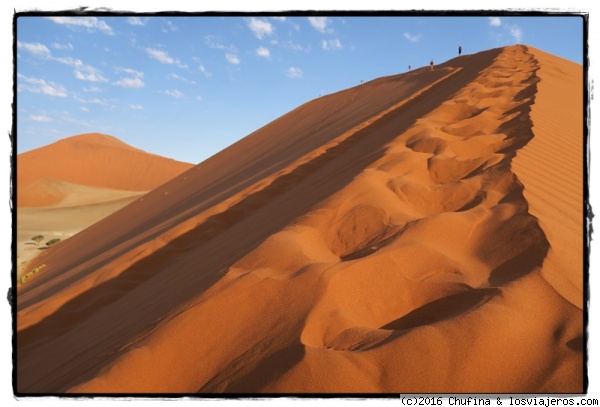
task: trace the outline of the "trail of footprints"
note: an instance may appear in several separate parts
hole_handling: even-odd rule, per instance
[[[419,120],[408,130],[398,135],[386,148],[385,154],[344,187],[284,231],[271,237],[252,254],[238,262],[235,269],[263,278],[286,280],[302,274],[296,268],[316,270],[317,299],[306,316],[300,340],[305,346],[337,350],[368,350],[423,324],[429,324],[475,309],[501,292],[502,286],[540,266],[548,244],[535,218],[530,215],[521,184],[511,171],[510,164],[517,151],[532,138],[529,108],[536,91],[535,60],[518,48],[507,48],[493,63],[453,97]],[[280,261],[268,260],[273,252],[287,253]],[[290,237],[310,230],[310,239],[294,239]]]
[[[325,239],[331,251],[349,268],[338,267],[339,275],[328,283],[330,290],[313,310],[303,334],[303,342],[309,345],[335,350],[368,350],[400,337],[409,330],[474,310],[500,293],[503,286],[541,266],[549,245],[535,218],[528,213],[528,205],[522,193],[523,187],[511,170],[510,163],[516,152],[533,137],[529,112],[536,90],[536,60],[516,48],[508,49],[471,83],[392,142],[385,156],[352,182],[363,182],[372,195],[358,194],[337,219],[331,219]],[[365,277],[384,290],[374,297],[355,292],[353,310],[339,308],[340,298],[333,286],[346,287],[349,280],[364,281]],[[380,311],[367,319],[354,314],[362,307]],[[397,270],[378,270],[368,264],[397,264]],[[352,268],[351,261],[367,261],[366,265]],[[369,257],[378,255],[382,259],[369,263]],[[326,315],[327,324],[315,322]],[[382,286],[375,281],[385,280]]]
[[[492,66],[486,70],[472,83],[429,115],[421,119],[413,128],[401,135],[389,147],[388,154],[377,164],[377,169],[388,174],[387,186],[400,200],[399,206],[405,215],[403,224],[395,224],[391,219],[380,219],[379,227],[363,226],[361,230],[372,230],[371,236],[361,236],[355,244],[347,244],[352,238],[349,234],[356,234],[361,218],[370,221],[381,218],[372,214],[379,211],[376,205],[357,202],[356,209],[332,225],[337,232],[331,250],[344,261],[353,260],[370,255],[401,237],[403,232],[422,219],[431,218],[443,213],[471,211],[480,213],[473,220],[480,223],[487,217],[493,217],[499,207],[508,204],[526,211],[527,205],[520,192],[522,187],[510,170],[510,161],[518,148],[527,143],[532,134],[528,117],[531,100],[535,92],[534,59],[527,56],[514,67],[509,63],[516,58],[502,53]],[[360,213],[366,210],[371,211],[371,217]],[[349,230],[344,234],[343,227]]]

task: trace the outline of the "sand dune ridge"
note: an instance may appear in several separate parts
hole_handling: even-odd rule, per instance
[[[540,183],[521,168],[535,168],[540,152],[529,158],[523,153],[538,136],[533,112],[543,99],[544,68],[562,63],[550,57],[539,59],[537,50],[519,45],[453,59],[431,71],[427,68],[378,80],[317,100],[299,108],[97,224],[47,256],[47,270],[20,291],[18,302],[18,384],[21,391],[80,392],[458,392],[581,392],[583,312],[570,301],[571,292],[558,291],[549,276],[562,276],[576,281],[575,271],[545,270],[556,243],[541,204],[549,199],[543,186],[537,200],[528,198]],[[283,139],[272,137],[291,122],[299,132]],[[234,168],[227,164],[245,148],[249,155]],[[80,243],[93,237],[99,238],[83,250]]]

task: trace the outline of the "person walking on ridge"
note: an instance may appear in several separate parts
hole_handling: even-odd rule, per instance
[[[458,51],[459,56],[461,56],[462,50],[462,48],[459,44]]]
[[[434,63],[433,58],[430,63],[430,70],[432,71],[434,70],[433,66],[434,68]]]

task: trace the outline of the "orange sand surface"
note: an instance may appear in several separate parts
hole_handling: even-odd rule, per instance
[[[583,191],[582,66],[525,46],[511,46],[456,58],[435,67],[378,79],[307,103],[39,256],[29,267],[46,266],[18,290],[16,382],[19,393],[221,393],[322,392],[467,393],[576,393],[584,391],[583,288]]]

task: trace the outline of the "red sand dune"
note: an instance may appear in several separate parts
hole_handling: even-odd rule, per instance
[[[134,148],[111,136],[95,133],[70,137],[40,148],[17,155],[17,207],[36,207],[57,204],[69,193],[56,181],[64,181],[74,184],[120,190],[137,191],[150,191],[193,166],[191,164],[175,161]]]
[[[17,392],[82,393],[309,392],[576,393],[584,391],[582,229],[582,67],[526,46],[511,46],[456,58],[436,67],[383,78],[305,104],[37,258],[33,267],[45,264],[44,269],[19,289],[17,300]],[[561,160],[552,183],[546,182],[545,167]]]

